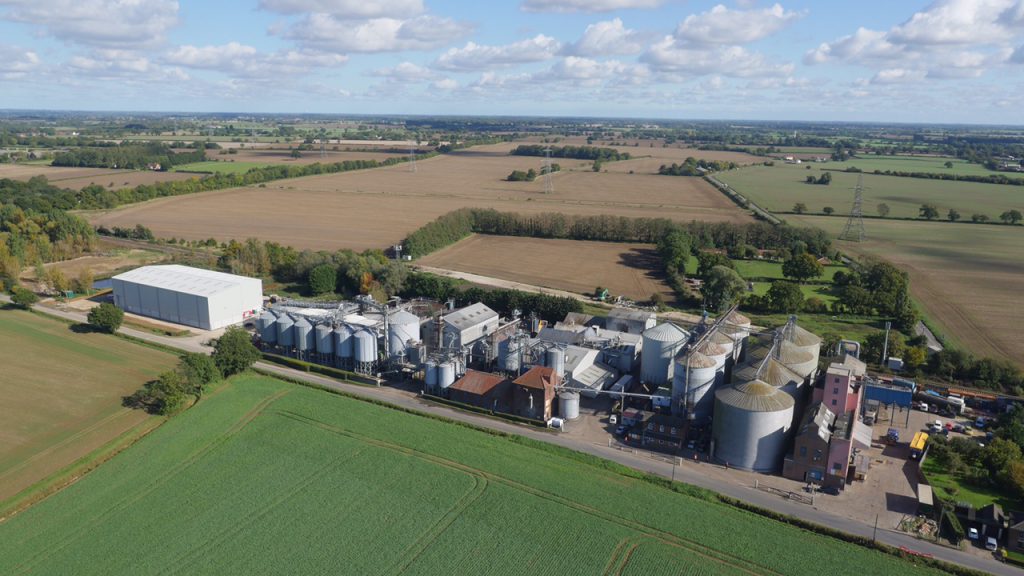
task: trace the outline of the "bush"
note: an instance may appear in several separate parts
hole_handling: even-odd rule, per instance
[[[124,313],[121,309],[110,303],[104,302],[90,311],[87,317],[88,323],[97,329],[104,332],[111,333],[116,332],[123,323]]]
[[[179,370],[187,382],[189,391],[197,396],[201,396],[206,386],[218,380],[221,375],[218,367],[213,358],[205,354],[192,352],[188,352],[183,355],[179,365]]]
[[[33,292],[20,286],[15,286],[12,290],[12,297],[11,299],[13,304],[24,309],[28,309],[39,300],[38,296]]]

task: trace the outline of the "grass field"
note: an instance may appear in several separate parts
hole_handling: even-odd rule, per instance
[[[835,248],[852,254],[884,257],[909,273],[911,280],[911,292],[942,330],[975,354],[1004,357],[1020,364],[1024,358],[1024,341],[1019,336],[1018,327],[1024,323],[1024,310],[1019,305],[1024,266],[1020,257],[1024,246],[1024,227],[984,225],[955,225],[940,223],[897,221],[872,219],[866,221],[867,242],[857,243],[836,241]],[[807,216],[787,216],[787,221],[794,224],[817,226],[837,236],[846,220],[836,217]]]
[[[252,162],[218,161],[208,161],[204,162],[197,162],[174,166],[173,172],[188,172],[237,174],[246,172],[252,169],[266,167],[270,165],[266,163]]]
[[[1017,186],[934,180],[864,174],[864,214],[871,216],[877,215],[877,205],[884,202],[891,209],[890,216],[916,218],[923,203],[935,204],[944,220],[949,207],[958,210],[966,221],[975,213],[983,214],[996,221],[1001,213],[1007,210],[1024,208],[1024,188]],[[820,213],[824,207],[830,206],[839,214],[849,213],[858,176],[854,173],[831,172],[832,182],[829,186],[808,184],[803,181],[810,175],[818,178],[824,167],[837,167],[838,163],[792,165],[776,163],[775,166],[753,166],[717,173],[716,177],[767,210],[782,212],[790,211],[797,202],[804,202],[811,213]]]
[[[811,285],[801,284],[799,287],[805,299],[810,298],[817,298],[829,305],[836,300],[836,296],[832,292],[831,286],[821,285]],[[754,289],[752,293],[760,296],[765,296],[771,287],[771,282],[753,282]]]
[[[462,207],[480,207],[527,214],[551,212],[570,214],[670,218],[679,221],[701,220],[743,222],[751,220],[723,195],[701,179],[625,173],[562,172],[554,175],[554,194],[544,194],[544,182],[506,182],[505,178],[513,169],[540,168],[543,159],[507,155],[515,143],[477,147],[418,162],[415,172],[407,165],[269,182],[265,187],[242,188],[161,199],[87,216],[93,224],[132,226],[139,223],[149,226],[158,237],[241,239],[253,236],[307,249],[381,248],[400,242],[405,235],[440,215]]]
[[[144,425],[149,418],[144,412],[122,408],[121,399],[163,370],[172,367],[177,359],[172,355],[136,345],[109,335],[73,332],[68,324],[20,310],[0,309],[0,409],[0,511],[17,494],[63,469],[114,439]]]
[[[670,303],[675,297],[660,273],[661,264],[653,245],[475,235],[418,260],[419,264],[584,294],[591,294],[598,285],[608,288],[613,295],[623,295],[631,299],[647,301],[653,293],[660,293]]]
[[[1004,509],[1011,510],[1019,510],[1022,504],[1020,500],[1009,497],[998,491],[972,485],[947,472],[944,467],[933,458],[925,459],[922,468],[928,479],[929,483],[944,500],[952,502],[968,502],[978,510],[994,502]]]
[[[872,551],[609,470],[596,459],[546,445],[486,433],[262,377],[238,377],[74,485],[0,525],[0,572],[7,574],[284,574],[610,574],[820,574],[823,565],[836,575],[884,574],[923,575],[939,572]]]
[[[996,174],[1002,174],[1009,177],[1020,177],[1017,175],[989,170],[982,165],[954,158],[937,156],[908,156],[904,155],[890,156],[865,155],[842,162],[830,162],[820,166],[826,168],[844,170],[848,167],[856,167],[866,172],[891,170],[896,171],[985,176]],[[945,168],[945,162],[953,162],[953,168]]]
[[[750,260],[732,260],[734,266],[737,272],[745,279],[756,279],[760,278],[781,279],[785,278],[782,272],[782,262]],[[823,267],[824,271],[822,276],[813,280],[815,282],[832,282],[837,271],[845,271],[847,267],[840,265],[829,265]]]

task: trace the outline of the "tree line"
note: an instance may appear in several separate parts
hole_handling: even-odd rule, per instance
[[[164,171],[176,165],[205,161],[205,151],[201,144],[194,150],[186,152],[175,152],[165,143],[151,143],[123,145],[109,147],[82,147],[58,153],[54,156],[52,165],[66,167],[87,167],[129,169],[145,169],[153,165],[160,165],[159,169]]]
[[[598,162],[627,160],[631,157],[629,153],[610,148],[590,146],[558,146],[550,147],[544,144],[526,144],[518,146],[511,151],[512,155],[545,157],[545,150],[550,148],[550,157],[589,160]]]
[[[737,167],[737,164],[729,161],[699,160],[689,156],[682,164],[673,163],[670,165],[660,165],[658,172],[659,175],[681,176],[701,176],[709,172],[714,172],[733,169]]]
[[[1007,185],[1024,186],[1024,178],[1013,178],[1000,174],[983,175],[929,172],[918,172],[891,170],[892,169],[880,170],[876,169],[871,174],[898,177],[970,182]],[[843,171],[857,173],[862,172],[861,170],[851,166]]]
[[[457,280],[428,273],[410,273],[402,295],[406,297],[424,297],[436,299],[442,302],[454,298],[458,306],[464,306],[480,301],[503,316],[510,317],[516,310],[525,317],[534,314],[540,319],[550,322],[560,321],[570,312],[583,312],[582,302],[574,298],[526,292],[509,289],[487,289],[475,286],[469,286]]]

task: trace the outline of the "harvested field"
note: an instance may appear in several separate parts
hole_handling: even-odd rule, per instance
[[[666,301],[671,301],[676,297],[660,275],[660,260],[653,245],[639,244],[474,235],[453,245],[418,260],[423,265],[469,273],[584,294],[592,294],[596,286],[607,287],[613,295],[622,295],[635,300],[646,301],[655,293],[661,294]]]
[[[442,214],[463,207],[480,207],[527,214],[554,212],[570,214],[668,218],[679,221],[697,220],[743,222],[751,218],[701,179],[618,173],[566,172],[554,174],[554,194],[544,194],[542,179],[531,182],[508,182],[503,179],[514,169],[540,168],[541,158],[508,156],[513,143],[479,147],[418,162],[416,173],[404,164],[384,168],[277,181],[261,187],[235,189],[162,199],[89,216],[91,223],[122,226],[144,223],[158,236],[227,240],[254,236],[306,249],[379,248],[401,241],[406,234]]]
[[[0,510],[17,494],[69,466],[118,437],[148,425],[151,418],[141,411],[121,407],[121,399],[164,370],[171,368],[177,360],[173,355],[138,345],[110,335],[74,332],[68,324],[21,310],[1,309],[0,314],[0,364],[3,374],[0,382],[0,461]]]
[[[883,257],[910,273],[912,294],[939,325],[944,333],[975,354],[1002,357],[1020,364],[1024,361],[1024,341],[1019,336],[1018,328],[1024,323],[1024,310],[1019,305],[1024,266],[1020,256],[1024,240],[1024,227],[917,222],[870,219],[865,221],[868,240],[862,243],[836,242],[836,247],[845,252]],[[846,220],[836,217],[788,216],[790,223],[816,226],[838,236]]]
[[[306,165],[316,163],[326,163],[339,162],[347,160],[375,160],[382,161],[392,157],[409,155],[409,148],[401,152],[390,151],[381,146],[381,151],[371,150],[376,147],[371,145],[360,146],[329,144],[327,148],[325,157],[321,157],[319,149],[314,150],[302,151],[300,158],[292,158],[290,149],[274,147],[244,148],[239,149],[233,154],[222,154],[217,150],[208,150],[206,155],[209,161],[238,162],[269,164],[291,164]],[[371,151],[358,150],[365,147]]]
[[[742,165],[754,164],[764,162],[764,158],[740,152],[722,151],[707,151],[689,147],[682,143],[676,143],[665,145],[663,140],[618,140],[614,142],[625,142],[628,146],[609,145],[600,140],[588,145],[597,147],[612,148],[620,152],[629,153],[632,158],[626,161],[610,162],[602,164],[602,171],[627,173],[631,171],[637,174],[655,174],[662,164],[682,163],[689,157],[700,159],[730,161]],[[593,163],[572,159],[552,159],[566,169],[590,169]],[[561,140],[551,146],[562,146],[566,145],[587,146],[586,138],[574,137]],[[532,139],[539,144],[541,139]]]
[[[826,563],[836,576],[867,574],[938,575],[940,571],[724,505],[708,495],[679,486],[677,493],[603,460],[517,437],[504,437],[264,377],[242,376],[225,383],[221,389],[67,489],[0,524],[0,572],[7,574],[163,574],[168,572],[228,576],[236,574],[554,574],[571,576],[607,573],[817,575]]]
[[[86,168],[58,167],[42,165],[0,164],[0,179],[4,178],[26,181],[35,176],[45,176],[50,183],[59,187],[79,190],[91,184],[95,184],[112,189],[129,188],[141,185],[174,180],[184,180],[196,177],[196,175],[167,172],[124,170],[101,168]]]

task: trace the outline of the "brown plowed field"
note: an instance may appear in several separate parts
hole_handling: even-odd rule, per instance
[[[473,235],[453,245],[419,260],[423,265],[485,276],[584,294],[592,294],[597,286],[607,287],[613,295],[622,295],[637,300],[648,300],[653,293],[661,293],[667,302],[675,297],[658,271],[660,262],[653,245],[641,244]]]
[[[96,168],[57,167],[42,165],[22,165],[0,164],[0,179],[6,178],[16,180],[26,181],[35,176],[45,176],[50,183],[58,187],[79,190],[91,184],[95,184],[112,189],[129,188],[144,184],[152,184],[163,181],[182,180],[197,177],[193,174]]]
[[[544,194],[542,178],[532,182],[508,182],[503,179],[514,169],[541,168],[541,158],[508,156],[513,143],[479,147],[418,162],[415,172],[406,164],[377,169],[277,181],[261,187],[235,189],[169,198],[88,216],[92,223],[119,226],[145,224],[159,237],[238,239],[257,237],[307,249],[381,248],[400,241],[406,234],[442,214],[464,207],[477,207],[529,214],[554,212],[570,214],[668,218],[679,221],[750,221],[748,216],[701,179],[622,173],[564,172],[553,175],[554,194]]]
[[[332,144],[327,146],[326,155],[321,157],[319,149],[303,151],[301,158],[292,158],[290,150],[286,148],[273,148],[267,147],[249,148],[237,148],[235,154],[222,154],[217,150],[208,150],[206,156],[210,161],[241,162],[251,162],[271,164],[291,164],[306,165],[316,163],[330,163],[348,160],[374,160],[383,161],[392,157],[402,157],[408,155],[409,149],[400,152],[387,150],[383,146],[379,152],[375,150],[367,151],[355,150],[364,147],[342,146]],[[368,144],[365,148],[375,148]],[[332,149],[338,146],[338,150]]]

